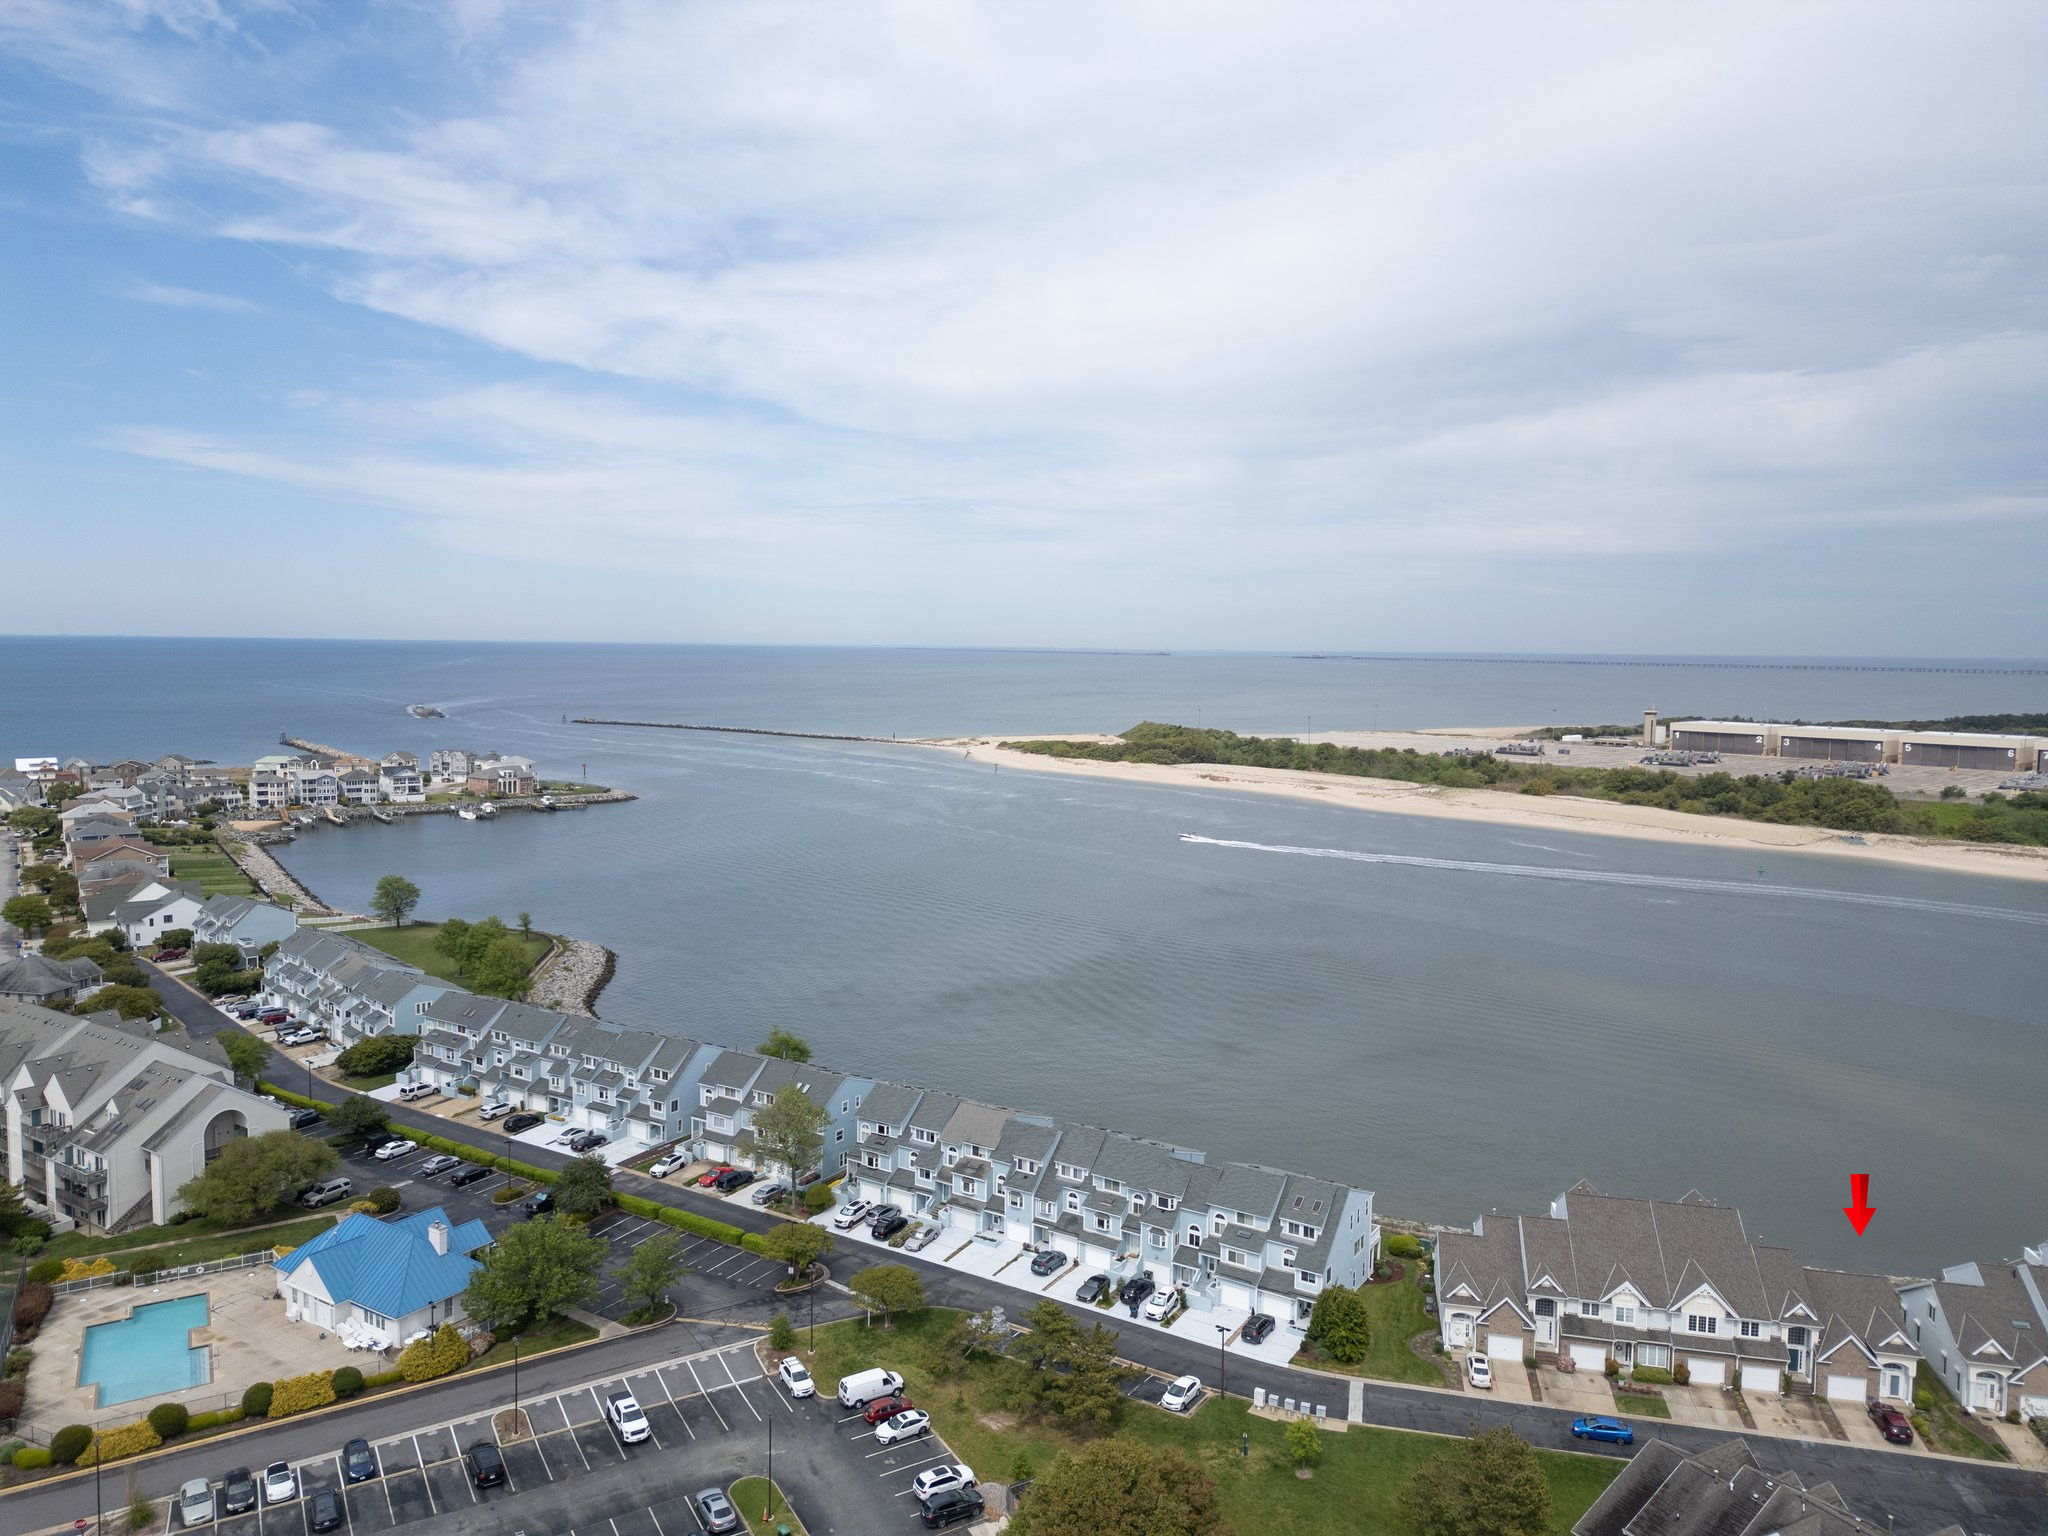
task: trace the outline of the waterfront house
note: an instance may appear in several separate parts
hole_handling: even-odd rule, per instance
[[[376,803],[381,799],[380,774],[376,771],[360,767],[351,767],[336,774],[342,803],[353,805],[367,805]]]
[[[2023,1249],[2019,1262],[1970,1262],[1944,1269],[1938,1278],[1903,1286],[1899,1296],[1919,1357],[1938,1373],[1957,1401],[1973,1411],[1999,1416],[2015,1410],[2024,1418],[2048,1419],[2048,1243]]]
[[[16,1002],[0,1001],[0,1100],[4,1100],[5,1172],[34,1206],[89,1231],[116,1231],[144,1223],[163,1223],[184,1208],[176,1192],[234,1139],[288,1128],[287,1113],[278,1103],[236,1087],[226,1062],[181,1049],[97,1019],[83,1019]]]
[[[482,796],[516,797],[534,795],[538,789],[538,781],[532,761],[523,757],[505,756],[487,758],[472,762],[464,782],[469,793]]]
[[[1891,1279],[1875,1275],[1802,1267],[1791,1250],[1759,1246],[1755,1251],[1768,1299],[1776,1303],[1786,1346],[1786,1385],[1795,1393],[1820,1395],[1849,1406],[1850,1413],[1873,1397],[1897,1403],[1910,1403],[1916,1354],[1898,1292]]]
[[[235,944],[245,965],[253,962],[266,944],[281,943],[299,929],[298,917],[288,908],[252,897],[221,893],[207,899],[192,923],[195,944]]]
[[[299,1018],[324,1028],[336,1047],[343,1048],[370,1037],[391,1033],[418,1034],[430,1004],[455,988],[345,934],[300,927],[284,938],[264,965],[264,989],[276,1002]]]
[[[698,1075],[696,1105],[690,1120],[690,1135],[697,1154],[709,1160],[762,1171],[802,1174],[813,1170],[770,1169],[751,1145],[754,1114],[771,1103],[782,1084],[792,1083],[827,1114],[818,1172],[825,1178],[837,1177],[858,1134],[857,1111],[873,1084],[869,1079],[845,1077],[812,1063],[799,1063],[740,1050],[722,1050]]]
[[[408,768],[417,771],[420,767],[420,760],[416,755],[401,749],[387,753],[379,760],[378,767],[383,768]]]
[[[1854,1515],[1833,1483],[1808,1484],[1795,1472],[1764,1473],[1755,1452],[1739,1437],[1691,1454],[1667,1441],[1653,1438],[1637,1450],[1590,1508],[1571,1528],[1572,1536],[1804,1536],[1890,1536],[1890,1525],[1880,1527]],[[1963,1536],[1959,1528],[1951,1525],[1935,1536]]]
[[[332,768],[324,766],[300,766],[289,771],[291,800],[293,804],[316,808],[321,808],[338,805],[341,800],[341,776]]]
[[[430,777],[436,780],[461,782],[467,779],[478,762],[498,756],[495,752],[476,752],[466,749],[438,749],[430,754],[427,766]]]
[[[60,999],[69,1000],[99,987],[104,979],[102,970],[96,963],[87,958],[55,959],[36,952],[0,960],[0,1000],[28,1003],[44,1003]]]
[[[394,803],[422,803],[425,799],[425,782],[415,762],[394,762],[388,757],[378,770],[378,788],[383,800]]]
[[[246,788],[246,797],[249,808],[254,811],[283,811],[292,801],[292,780],[283,772],[260,767],[252,770]]]
[[[275,1262],[274,1269],[288,1320],[338,1333],[347,1341],[379,1349],[400,1346],[419,1334],[464,1319],[461,1297],[479,1263],[475,1255],[493,1241],[481,1220],[452,1224],[444,1209],[435,1205],[414,1213],[382,1219],[358,1211]]]

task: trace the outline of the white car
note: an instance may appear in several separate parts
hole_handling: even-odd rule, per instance
[[[389,1161],[407,1154],[416,1149],[414,1144],[402,1138],[393,1138],[378,1146],[372,1155],[375,1161]]]
[[[1196,1375],[1185,1375],[1170,1383],[1161,1398],[1161,1406],[1171,1412],[1186,1412],[1202,1390],[1202,1383]]]
[[[481,1120],[492,1121],[511,1113],[513,1106],[509,1101],[498,1099],[486,1103],[478,1110]]]
[[[181,1485],[175,1502],[180,1524],[186,1527],[213,1522],[216,1518],[215,1497],[210,1483],[205,1478],[194,1478]]]
[[[1474,1353],[1467,1357],[1467,1373],[1472,1388],[1490,1390],[1492,1383],[1492,1375],[1490,1361],[1486,1354]]]
[[[975,1487],[976,1479],[970,1466],[957,1463],[944,1463],[926,1469],[913,1480],[913,1493],[920,1501],[934,1494],[957,1488]]]
[[[633,1395],[623,1391],[608,1395],[606,1402],[607,1415],[622,1442],[631,1445],[651,1438],[651,1426]]]
[[[870,1202],[863,1200],[851,1200],[834,1211],[831,1221],[833,1226],[842,1230],[850,1229],[860,1223],[870,1210]]]
[[[1153,1292],[1143,1305],[1142,1314],[1147,1321],[1162,1322],[1178,1302],[1177,1292],[1170,1287]]]
[[[423,1177],[431,1177],[456,1166],[461,1160],[449,1154],[436,1154],[422,1162],[414,1171],[416,1175]]]
[[[265,1503],[273,1505],[290,1502],[298,1497],[298,1487],[295,1473],[289,1463],[280,1461],[267,1466],[263,1475],[262,1486]]]
[[[673,1152],[665,1155],[650,1165],[648,1171],[651,1176],[657,1178],[664,1178],[687,1165],[690,1160],[686,1155],[680,1152]]]
[[[581,1127],[569,1126],[551,1140],[550,1145],[565,1147],[585,1133]]]
[[[792,1356],[783,1358],[778,1365],[776,1373],[791,1397],[800,1399],[814,1396],[815,1384],[802,1362]]]
[[[930,1416],[920,1409],[908,1409],[878,1424],[875,1430],[875,1437],[880,1444],[891,1444],[930,1433]]]

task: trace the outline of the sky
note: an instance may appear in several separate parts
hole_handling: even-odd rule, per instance
[[[0,632],[907,644],[2048,657],[2044,181],[2048,179],[2048,10],[2034,3],[1400,4],[574,4],[567,0],[10,0],[0,8],[0,572]]]

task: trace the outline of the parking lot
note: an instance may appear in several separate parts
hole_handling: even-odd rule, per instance
[[[811,1528],[852,1536],[902,1530],[912,1517],[911,1482],[921,1470],[955,1459],[935,1434],[884,1446],[858,1411],[841,1408],[825,1383],[812,1399],[794,1400],[763,1375],[751,1341],[523,1401],[532,1435],[501,1440],[491,1413],[399,1433],[370,1442],[377,1474],[352,1484],[344,1476],[341,1450],[295,1463],[300,1497],[218,1521],[223,1536],[309,1536],[308,1499],[317,1488],[334,1488],[344,1504],[344,1531],[371,1533],[432,1521],[435,1529],[519,1529],[534,1536],[694,1536],[704,1530],[690,1495],[765,1471],[771,1440],[783,1442],[774,1474]],[[620,1441],[605,1415],[604,1397],[620,1389],[633,1393],[650,1423],[651,1438],[633,1446]],[[479,1489],[470,1476],[464,1454],[480,1441],[497,1447],[506,1467],[504,1486]],[[573,1500],[555,1497],[573,1484]]]

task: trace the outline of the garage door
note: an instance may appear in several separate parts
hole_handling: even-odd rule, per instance
[[[1825,1381],[1825,1395],[1829,1400],[1862,1402],[1867,1399],[1867,1377],[1860,1375],[1847,1376],[1841,1375],[1829,1375]]]
[[[1520,1363],[1525,1350],[1521,1334],[1488,1333],[1487,1338],[1487,1354],[1492,1358]]]
[[[1249,1311],[1255,1310],[1251,1288],[1241,1284],[1235,1284],[1226,1281],[1221,1283],[1217,1298],[1223,1307]]]
[[[1782,1374],[1777,1367],[1768,1365],[1760,1366],[1744,1364],[1740,1372],[1740,1385],[1745,1392],[1752,1391],[1770,1393],[1778,1392],[1782,1384]]]
[[[2048,1396],[2030,1396],[2022,1396],[2018,1402],[2023,1419],[2048,1419]]]
[[[1596,1372],[1604,1371],[1605,1364],[1605,1351],[1601,1346],[1573,1344],[1570,1348],[1570,1356],[1574,1364],[1578,1369]]]
[[[1691,1384],[1698,1386],[1723,1386],[1726,1382],[1726,1361],[1695,1359],[1688,1360]]]

